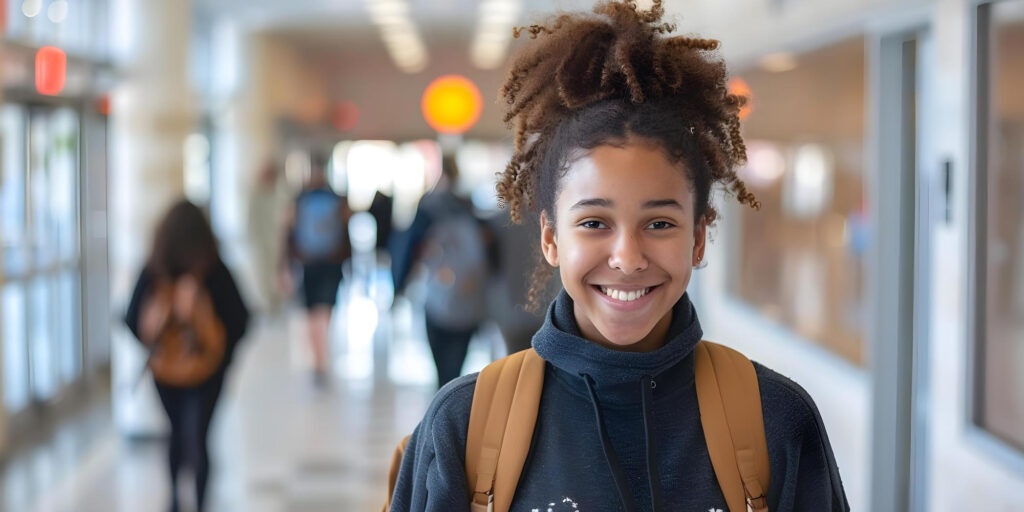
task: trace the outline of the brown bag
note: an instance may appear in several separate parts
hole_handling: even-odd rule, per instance
[[[730,511],[743,511],[745,504],[747,512],[768,512],[766,496],[770,480],[770,466],[758,382],[753,364],[743,354],[722,345],[702,340],[695,349],[696,388],[703,431],[717,479]]]
[[[157,383],[178,387],[195,387],[209,379],[219,368],[225,356],[226,348],[226,338],[225,329],[213,306],[211,296],[201,287],[197,292],[191,318],[184,321],[179,320],[171,313],[167,314],[166,319],[155,340],[147,345],[150,351],[147,364]],[[171,310],[175,294],[174,284],[161,284],[149,300],[157,303],[145,306],[163,308],[166,312]]]
[[[476,383],[466,443],[466,467],[472,512],[508,512],[529,450],[543,386],[545,362],[532,348],[491,363],[481,371]],[[695,355],[696,386],[703,430],[716,476],[730,511],[768,512],[766,494],[770,479],[770,469],[757,379],[752,363],[739,352],[711,342],[703,341],[697,345]],[[390,471],[388,497],[383,510],[387,512],[407,440],[406,436],[395,450]]]

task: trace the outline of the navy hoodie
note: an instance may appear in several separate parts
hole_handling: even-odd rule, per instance
[[[695,386],[693,349],[703,336],[696,313],[686,294],[676,303],[666,345],[650,353],[618,352],[583,339],[574,318],[572,301],[564,289],[549,308],[544,325],[533,338],[533,348],[548,362],[538,418],[530,451],[510,510],[517,512],[602,512],[607,511],[716,512],[728,510],[710,460],[700,420]],[[770,512],[850,510],[822,420],[810,396],[798,384],[755,362],[760,389],[771,471],[768,499]],[[476,377],[476,373],[456,379],[440,390],[408,443],[392,499],[391,511],[468,512],[470,499],[465,473],[465,442]]]

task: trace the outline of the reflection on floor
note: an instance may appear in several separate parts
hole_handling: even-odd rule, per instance
[[[330,389],[317,391],[312,382],[301,313],[296,309],[279,318],[259,320],[240,352],[214,422],[211,439],[212,469],[209,510],[216,512],[300,512],[377,510],[383,498],[387,465],[396,441],[415,427],[434,391],[434,372],[422,331],[422,321],[408,301],[399,300],[393,309],[379,308],[370,294],[344,288],[332,330],[335,374]],[[168,499],[163,441],[127,441],[110,427],[109,405],[100,405],[81,426],[71,425],[51,442],[9,460],[3,471],[1,505],[5,511],[30,512],[165,512]],[[474,343],[464,371],[476,371],[491,357],[495,330],[487,330]]]

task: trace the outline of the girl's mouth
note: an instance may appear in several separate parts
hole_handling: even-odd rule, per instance
[[[627,287],[623,287],[596,285],[591,286],[597,292],[609,303],[617,308],[634,309],[647,303],[652,292],[656,290],[660,285],[645,287],[639,287],[633,286]]]

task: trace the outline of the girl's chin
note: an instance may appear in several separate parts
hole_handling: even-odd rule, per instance
[[[632,330],[627,332],[620,330],[613,332],[605,332],[599,329],[607,344],[614,348],[627,350],[643,341],[650,333],[652,329],[644,329]]]

